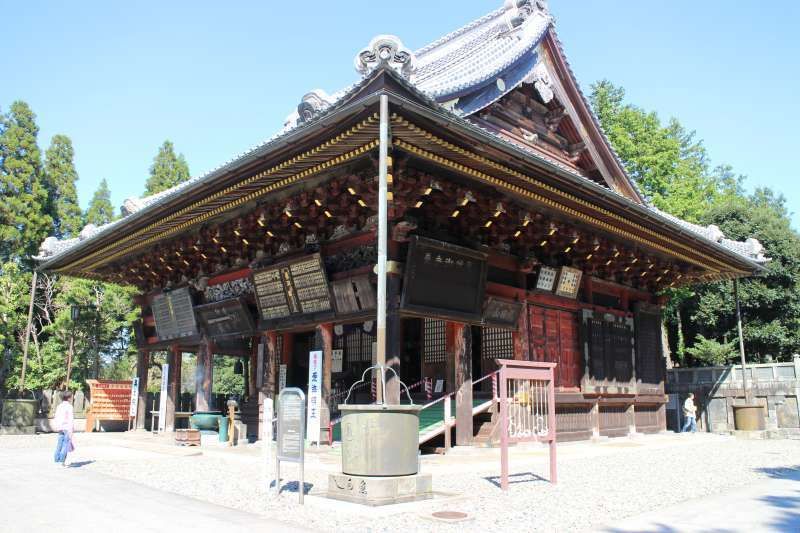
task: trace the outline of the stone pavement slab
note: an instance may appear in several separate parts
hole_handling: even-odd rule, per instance
[[[795,532],[800,531],[800,469],[774,469],[767,472],[771,479],[742,488],[688,501],[661,509],[632,517],[598,530],[612,533],[633,532],[657,532],[661,533],[680,532],[768,532],[778,531]]]
[[[305,530],[257,515],[208,503],[83,469],[84,463],[78,462],[66,468],[53,464],[51,455],[40,450],[0,450],[0,533],[30,533],[55,530],[61,533],[83,533],[97,531],[120,533],[168,532],[173,533],[203,533],[268,531],[273,532],[297,532]]]

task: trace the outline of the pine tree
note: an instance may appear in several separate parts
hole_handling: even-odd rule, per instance
[[[29,257],[37,252],[40,244],[52,231],[52,218],[47,214],[48,195],[42,179],[41,153],[37,144],[38,128],[35,121],[35,115],[27,104],[17,100],[11,106],[8,114],[0,116],[0,261],[18,261],[29,262]]]
[[[75,183],[78,177],[74,164],[74,150],[70,138],[64,135],[56,135],[52,138],[50,147],[46,151],[44,173],[49,194],[49,208],[55,229],[55,235],[60,238],[77,236],[83,225],[83,216],[78,201]]]
[[[86,220],[87,224],[92,224],[99,226],[106,224],[114,220],[114,209],[111,203],[110,196],[110,191],[108,187],[107,181],[103,179],[94,194],[86,213]]]
[[[150,176],[146,183],[145,195],[149,196],[173,187],[176,185],[189,179],[190,175],[188,165],[182,153],[176,156],[172,141],[166,140],[160,148],[150,168]]]

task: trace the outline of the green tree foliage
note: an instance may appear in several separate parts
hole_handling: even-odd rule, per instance
[[[183,154],[176,155],[173,143],[167,139],[159,149],[150,168],[150,175],[146,183],[145,195],[148,196],[161,192],[189,179],[190,175],[188,165]]]
[[[701,141],[697,140],[694,132],[689,132],[674,118],[664,125],[656,114],[624,102],[625,91],[604,79],[592,86],[591,102],[612,144],[625,165],[626,170],[656,207],[689,221],[696,222],[712,203],[720,191],[718,175],[709,171],[707,152]]]
[[[29,298],[29,289],[31,282],[31,274],[26,272],[15,262],[7,262],[0,267],[0,392],[5,388],[11,389],[17,387],[20,374],[20,354],[26,323]]]
[[[216,356],[214,360],[213,382],[212,389],[215,394],[223,394],[228,395],[235,394],[244,395],[244,380],[243,375],[234,373],[234,366],[237,358],[232,357]]]
[[[49,194],[49,209],[53,222],[54,235],[60,238],[77,236],[83,226],[83,215],[79,206],[75,184],[78,178],[77,172],[74,165],[74,150],[70,138],[64,135],[56,135],[52,138],[50,147],[46,150],[44,171],[45,181]]]
[[[691,347],[687,349],[687,353],[697,361],[710,365],[722,365],[727,363],[736,356],[735,346],[733,341],[722,343],[712,339],[706,339],[703,335],[698,335],[695,344]]]
[[[792,229],[783,198],[764,188],[748,196],[742,189],[743,176],[736,175],[728,165],[711,168],[706,150],[693,132],[689,132],[674,118],[664,125],[655,113],[645,111],[624,101],[625,91],[605,80],[593,85],[591,101],[605,130],[629,173],[653,204],[667,212],[696,223],[718,225],[728,238],[743,241],[754,236],[765,246],[765,256],[772,258],[763,275],[741,281],[740,298],[744,327],[744,337],[748,360],[783,359],[800,350],[800,290],[796,282],[800,277],[800,236]],[[725,347],[738,336],[731,282],[719,282],[669,291],[670,303],[665,310],[670,336],[678,361],[690,364],[720,362]]]
[[[8,113],[4,115],[0,114],[0,261],[22,261],[29,265],[29,258],[37,252],[39,245],[52,229],[52,220],[48,213],[48,192],[43,183],[42,174],[41,154],[37,142],[38,128],[35,115],[27,104],[20,101],[13,102]]]
[[[31,279],[29,258],[46,236],[73,237],[80,231],[83,217],[78,206],[75,188],[74,148],[66,135],[54,135],[43,164],[37,142],[38,130],[33,112],[22,102],[14,102],[6,114],[0,114],[0,258],[3,262],[0,268],[0,394],[19,385]],[[93,377],[131,378],[135,351],[132,345],[132,323],[139,315],[132,299],[134,288],[42,273],[38,276],[25,387],[29,389],[53,388],[65,385],[70,339],[74,339],[74,359],[69,387],[85,389],[85,379]],[[86,213],[87,221],[99,225],[110,222],[114,216],[107,183],[103,180]],[[79,319],[72,322],[71,306],[80,308]]]
[[[100,184],[94,194],[88,208],[85,216],[87,224],[92,224],[99,226],[106,224],[114,220],[114,209],[111,203],[110,196],[110,191],[106,180],[102,179]]]

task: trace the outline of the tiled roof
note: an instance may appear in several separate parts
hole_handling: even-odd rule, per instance
[[[440,107],[455,98],[478,91],[481,96],[462,108],[442,107],[440,111],[459,116],[469,115],[505,95],[529,77],[539,60],[536,51],[549,29],[560,50],[561,46],[553,30],[553,18],[543,0],[506,0],[502,7],[446,35],[412,54],[394,36],[378,36],[370,45],[392,50],[389,64],[404,75],[408,85],[424,96],[428,105]],[[279,131],[254,147],[237,155],[215,168],[163,192],[148,197],[127,199],[123,207],[123,218],[100,227],[87,227],[78,238],[60,241],[50,237],[42,245],[38,260],[51,260],[80,244],[93,240],[119,226],[132,221],[156,206],[188,191],[195,185],[212,180],[240,162],[264,152],[275,142],[326,115],[342,103],[362,85],[369,73],[368,67],[380,51],[367,48],[357,55],[356,64],[363,76],[362,80],[329,96],[320,89],[307,93]],[[689,223],[646,204],[653,214],[674,223],[722,248],[758,263],[766,262],[761,245],[755,239],[739,242],[728,239],[714,226],[704,227]],[[471,127],[542,160],[594,185],[590,180],[573,169],[528,148],[508,141],[467,121],[462,121]],[[622,169],[622,164],[579,87],[580,95],[590,112],[593,122]],[[567,68],[574,79],[571,68],[567,62]]]

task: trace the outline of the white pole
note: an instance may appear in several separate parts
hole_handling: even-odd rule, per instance
[[[265,397],[263,401],[262,429],[261,434],[265,456],[264,463],[266,486],[268,493],[270,484],[273,478],[271,470],[272,468],[272,452],[273,430],[272,422],[274,414],[273,403],[273,399]]]
[[[386,363],[386,284],[388,225],[387,199],[388,193],[388,114],[388,96],[384,94],[380,96],[379,151],[378,225],[377,248],[378,253],[377,274],[378,279],[377,300],[377,360],[381,373]],[[376,386],[377,403],[384,403],[384,391],[380,386]]]

